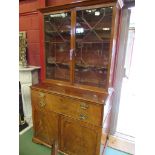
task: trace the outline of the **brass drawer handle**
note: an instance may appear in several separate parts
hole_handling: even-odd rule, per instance
[[[84,114],[80,114],[79,117],[80,120],[85,120],[89,117]]]
[[[45,94],[41,92],[39,92],[39,97],[40,99],[39,103],[40,107],[44,107],[46,104],[45,98]]]
[[[80,106],[81,109],[85,110],[89,108],[89,105],[85,103],[81,103]]]

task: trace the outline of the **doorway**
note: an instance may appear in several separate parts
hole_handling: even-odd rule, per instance
[[[135,104],[136,91],[135,93],[136,88],[134,87],[136,87],[135,78],[134,80],[135,75],[134,66],[136,65],[135,54],[134,46],[135,32],[135,23],[134,19],[135,13],[134,8],[129,8],[131,9],[130,22],[129,26],[127,43],[126,50],[124,65],[124,71],[122,79],[122,83],[120,97],[119,109],[117,122],[116,129],[116,133],[127,138],[128,139],[133,140],[135,136],[135,129],[134,125],[135,115],[135,109],[134,109],[136,102]]]

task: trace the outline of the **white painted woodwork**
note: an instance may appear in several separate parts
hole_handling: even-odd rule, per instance
[[[29,125],[32,124],[32,114],[31,97],[30,86],[31,86],[38,83],[39,82],[38,75],[38,71],[40,68],[41,67],[34,66],[30,66],[26,68],[24,68],[20,67],[19,70],[19,80],[21,84],[22,99],[23,103],[23,108],[25,119]]]

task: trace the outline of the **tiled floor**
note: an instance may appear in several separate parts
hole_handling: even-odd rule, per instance
[[[30,129],[24,133],[23,134],[19,136],[19,155],[50,155],[51,151],[52,150],[42,145],[36,144],[32,142],[32,137],[33,133],[32,129]],[[104,155],[130,155],[125,153],[124,153],[114,149],[108,147],[106,150],[106,154]]]

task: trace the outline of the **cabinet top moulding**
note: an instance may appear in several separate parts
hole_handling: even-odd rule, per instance
[[[60,3],[56,4],[58,3],[56,2],[49,6],[45,5],[47,6],[37,9],[41,12],[44,13],[48,13],[52,11],[52,12],[55,11],[70,9],[80,7],[86,7],[84,6],[88,7],[87,6],[95,5],[95,7],[98,5],[103,4],[103,7],[110,6],[116,6],[116,5],[121,8],[124,6],[122,5],[124,5],[122,0],[78,0],[80,1],[76,1],[68,4],[64,3]]]
[[[54,83],[55,84],[50,84],[46,82],[47,83],[42,83],[35,85],[34,85],[30,87],[34,90],[42,91],[43,92],[52,93],[52,94],[74,98],[78,100],[83,100],[87,102],[89,102],[95,104],[105,104],[108,99],[112,94],[113,93],[113,89],[111,87],[108,92],[109,93],[102,91],[95,91],[87,89],[88,90],[81,88],[83,87],[70,86],[59,85]]]

